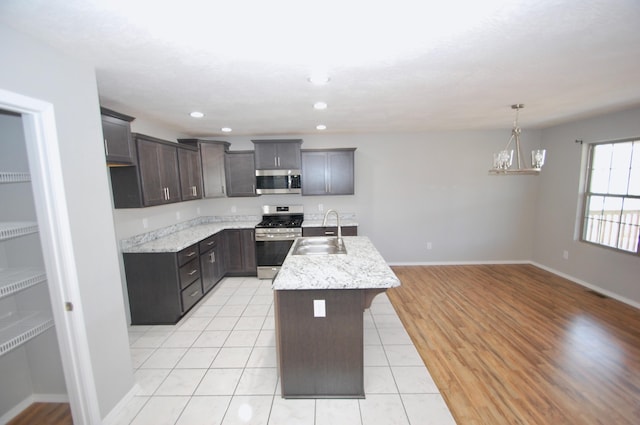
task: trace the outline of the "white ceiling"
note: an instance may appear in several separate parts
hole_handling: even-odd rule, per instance
[[[420,131],[424,130],[508,128],[513,120],[512,103],[526,104],[520,115],[521,127],[543,127],[579,118],[640,105],[640,0],[395,0],[391,1],[353,0],[191,0],[171,1],[147,0],[0,0],[0,22],[91,63],[95,68],[102,105],[130,115],[159,121],[180,132],[195,136],[216,136],[224,125],[234,128],[233,135],[297,134],[314,132],[320,122],[332,133]],[[316,87],[307,81],[310,72],[328,71],[331,83]],[[313,110],[312,103],[323,100],[330,106],[324,111]],[[196,109],[207,115],[198,121],[187,114]]]

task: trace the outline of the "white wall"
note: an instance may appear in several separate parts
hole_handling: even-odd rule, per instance
[[[133,378],[121,289],[111,205],[103,148],[97,89],[94,70],[86,64],[64,55],[37,41],[0,25],[0,55],[4,64],[0,67],[0,88],[48,102],[54,106],[73,247],[90,349],[91,362],[101,413],[103,418],[133,386]]]
[[[640,273],[640,257],[615,251],[579,241],[579,205],[581,198],[581,182],[584,178],[584,162],[588,143],[640,137],[640,108],[637,108],[562,125],[555,126],[544,130],[542,134],[543,145],[548,149],[548,161],[540,178],[540,189],[536,215],[536,228],[533,260],[544,266],[573,277],[585,283],[640,307],[640,285],[638,285]],[[570,253],[567,261],[562,256],[564,249]],[[583,139],[583,145],[574,143],[576,139]]]

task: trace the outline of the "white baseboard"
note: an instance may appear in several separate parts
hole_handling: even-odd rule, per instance
[[[550,272],[573,282],[607,296],[611,298],[629,305],[634,307],[640,309],[640,303],[595,285],[577,278],[554,269],[535,262],[530,261],[529,263],[535,266]]]
[[[69,403],[69,398],[67,394],[31,394],[15,406],[10,410],[0,417],[0,424],[4,424],[7,423],[18,415],[32,404],[37,402],[50,403]]]
[[[120,413],[128,403],[132,400],[134,396],[140,392],[140,388],[138,383],[135,383],[128,393],[123,397],[105,417],[103,420],[102,425],[113,425],[117,424],[118,417]]]
[[[514,260],[512,261],[470,261],[458,262],[454,261],[438,262],[408,262],[388,263],[389,266],[427,266],[450,265],[479,265],[502,264],[530,264],[571,281],[575,283],[600,293],[618,301],[619,301],[634,307],[640,309],[640,303],[595,285],[554,269],[532,261],[530,260]]]

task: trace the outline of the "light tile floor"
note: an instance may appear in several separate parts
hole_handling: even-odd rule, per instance
[[[225,278],[186,316],[175,326],[132,326],[129,330],[131,353],[139,392],[122,408],[115,422],[119,425],[248,425],[451,425],[455,422],[431,377],[386,295],[377,295],[370,309],[364,312],[364,357],[365,399],[322,399],[290,400],[281,398],[277,373],[273,303],[271,281],[254,278]]]

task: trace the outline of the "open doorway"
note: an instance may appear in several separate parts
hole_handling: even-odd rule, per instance
[[[32,401],[59,401],[68,399],[76,423],[97,424],[101,421],[90,360],[89,351],[70,236],[53,106],[49,103],[0,89],[1,133],[12,134],[0,143],[0,195],[3,207],[0,216],[0,305],[0,367],[3,378],[0,388],[0,423],[9,419]],[[5,384],[5,376],[12,378]]]

